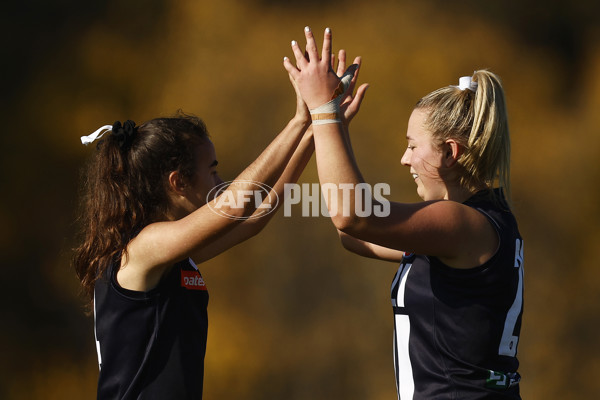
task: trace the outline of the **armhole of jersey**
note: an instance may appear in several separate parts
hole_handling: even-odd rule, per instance
[[[442,262],[438,257],[432,256],[428,256],[432,266],[440,267],[454,274],[462,275],[463,276],[484,270],[490,266],[497,257],[503,244],[502,236],[500,231],[501,229],[497,221],[486,212],[479,208],[467,205],[476,211],[482,214],[492,225],[498,237],[498,245],[494,253],[487,261],[480,265],[470,268],[464,268],[466,269],[452,267]]]
[[[117,276],[118,269],[114,263],[109,266],[110,282],[109,287],[115,291],[119,295],[127,299],[136,301],[137,300],[147,300],[156,297],[161,290],[161,288],[166,276],[162,279],[156,287],[148,291],[137,291],[129,289],[124,288],[118,283]]]
[[[502,246],[502,238],[500,225],[498,223],[492,216],[485,211],[479,208],[473,208],[477,211],[484,215],[487,219],[492,225],[496,233],[498,240],[498,245],[494,253],[490,259],[483,264],[482,265],[486,264],[496,256],[499,252]]]

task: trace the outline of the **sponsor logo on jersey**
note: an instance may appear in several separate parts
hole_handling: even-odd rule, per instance
[[[198,271],[181,270],[181,286],[189,290],[202,290],[206,291],[207,289],[206,285],[202,277]]]
[[[513,386],[517,385],[520,381],[521,378],[518,372],[507,373],[497,372],[499,371],[488,370],[488,377],[485,385],[487,388],[498,389],[506,389]]]

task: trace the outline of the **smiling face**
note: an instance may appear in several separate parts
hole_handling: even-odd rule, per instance
[[[433,140],[432,134],[426,129],[424,123],[428,113],[425,109],[415,109],[411,115],[408,124],[407,134],[408,146],[401,160],[402,165],[409,167],[417,186],[417,193],[424,200],[439,200],[448,198],[448,191],[445,183],[440,174],[440,170],[443,165],[443,153],[437,144]]]

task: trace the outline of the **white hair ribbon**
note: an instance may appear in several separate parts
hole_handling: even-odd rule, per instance
[[[459,77],[459,83],[458,88],[462,91],[468,89],[474,92],[476,91],[478,86],[477,82],[473,82],[471,77],[469,76]]]
[[[86,136],[82,136],[81,139],[82,144],[87,145],[91,143],[97,139],[101,138],[103,135],[105,133],[112,130],[112,125],[104,125],[91,134]]]

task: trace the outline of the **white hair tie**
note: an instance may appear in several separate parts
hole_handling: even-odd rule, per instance
[[[459,84],[457,87],[462,91],[468,89],[474,92],[476,92],[478,86],[478,82],[473,82],[471,77],[469,76],[459,77]]]
[[[91,134],[86,136],[82,136],[81,139],[82,144],[87,145],[102,137],[104,133],[105,133],[112,130],[112,125],[104,125]]]

